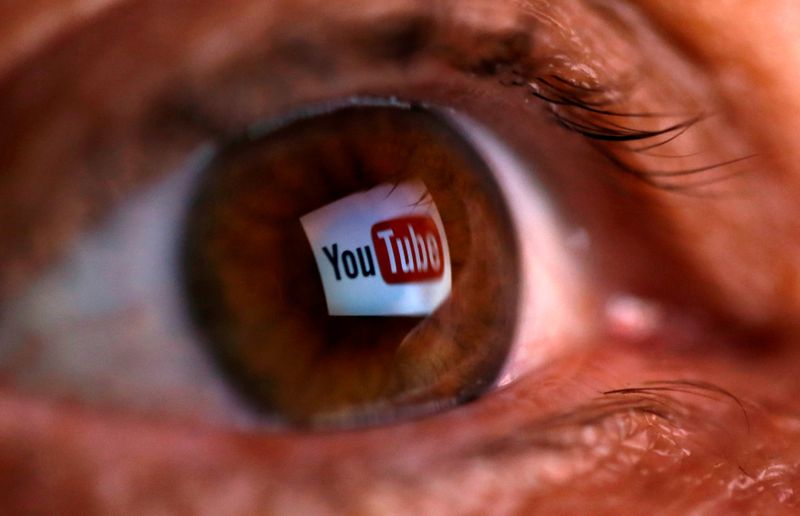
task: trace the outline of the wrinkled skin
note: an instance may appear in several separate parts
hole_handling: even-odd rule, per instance
[[[514,381],[471,404],[415,421],[351,431],[314,434],[241,429],[122,408],[96,407],[16,390],[12,382],[0,384],[0,512],[11,514],[71,514],[438,513],[759,514],[795,513],[800,505],[800,325],[799,197],[800,179],[800,9],[795,1],[639,0],[631,10],[622,2],[564,1],[558,10],[544,0],[439,1],[436,16],[462,19],[464,33],[503,30],[521,11],[543,24],[553,7],[555,23],[580,36],[578,44],[557,34],[533,45],[545,52],[608,58],[594,68],[602,80],[633,61],[650,63],[635,79],[644,83],[637,107],[653,111],[678,105],[689,96],[713,115],[706,129],[688,133],[682,138],[701,140],[706,165],[748,156],[745,166],[717,185],[731,188],[709,195],[665,191],[621,176],[577,135],[554,126],[540,104],[530,106],[531,131],[501,129],[514,111],[512,95],[490,109],[497,88],[462,65],[476,39],[465,35],[458,52],[433,57],[460,71],[441,94],[429,78],[402,87],[405,95],[446,99],[488,125],[518,148],[543,146],[552,136],[581,152],[559,154],[558,159],[585,159],[574,166],[541,152],[542,182],[574,224],[591,226],[595,255],[575,282],[583,303],[569,325],[585,331],[552,331],[548,338],[520,344],[548,350],[536,361],[517,360]],[[291,27],[369,27],[386,13],[417,14],[431,10],[430,3],[399,0],[256,2],[247,0],[188,2],[179,9],[141,0],[41,0],[0,5],[0,102],[3,218],[0,238],[6,255],[1,293],[5,303],[34,271],[58,257],[58,241],[67,240],[117,201],[111,194],[96,201],[98,214],[70,205],[57,225],[42,207],[45,199],[67,187],[82,168],[71,147],[116,146],[131,165],[116,189],[123,192],[155,170],[166,170],[208,134],[189,134],[154,158],[159,142],[140,154],[124,128],[156,127],[141,113],[165,90],[174,103],[189,97],[208,103],[212,130],[240,125],[250,107],[265,117],[302,101],[357,92],[392,95],[394,86],[425,70],[409,65],[410,41],[383,49],[395,61],[373,74],[342,63],[336,79],[310,80],[300,74],[280,87],[292,91],[263,104],[246,88],[256,100],[229,107],[227,86],[209,87],[228,61],[274,43]],[[643,337],[602,309],[609,292],[629,292],[665,307],[663,322]],[[612,23],[584,6],[605,3],[632,15],[623,23],[636,25],[638,45],[615,43]],[[13,253],[24,234],[48,230],[36,253]],[[66,172],[39,197],[36,170],[57,167]],[[582,197],[559,184],[551,170],[560,170],[593,193]],[[353,48],[334,38],[329,47],[343,63]],[[90,132],[89,126],[105,136],[67,141],[65,136]],[[65,105],[80,105],[79,116],[63,116]],[[592,204],[621,206],[619,213],[592,208]],[[267,83],[283,71],[270,67]],[[574,179],[589,168],[594,179]],[[314,51],[297,54],[313,62]],[[297,32],[313,39],[315,30]]]

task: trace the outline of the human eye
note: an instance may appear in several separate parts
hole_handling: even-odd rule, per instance
[[[244,133],[258,151],[275,133],[260,126],[313,106],[410,102],[438,115],[484,159],[514,223],[490,222],[506,251],[521,259],[521,292],[512,351],[497,386],[477,401],[410,421],[381,417],[379,427],[326,433],[279,431],[254,417],[199,350],[177,348],[150,331],[150,319],[133,310],[108,314],[120,300],[88,287],[84,301],[96,310],[96,325],[59,325],[59,310],[32,319],[63,344],[53,349],[30,340],[2,355],[2,459],[23,494],[10,496],[12,508],[53,510],[85,503],[100,512],[144,510],[246,512],[253,507],[269,512],[398,512],[409,508],[432,512],[505,511],[584,506],[585,498],[625,486],[644,497],[655,477],[685,488],[716,482],[708,497],[749,497],[749,486],[762,486],[780,505],[791,501],[790,471],[761,440],[760,455],[743,451],[746,435],[769,436],[774,423],[734,395],[737,385],[757,377],[742,370],[741,348],[776,331],[779,296],[768,302],[774,275],[742,273],[779,248],[745,249],[741,241],[757,235],[751,219],[769,220],[769,213],[744,207],[769,195],[754,170],[765,165],[711,79],[657,32],[646,15],[623,2],[442,2],[433,6],[402,2],[323,3],[134,3],[110,8],[19,60],[3,61],[2,182],[4,262],[0,286],[6,320],[27,303],[37,307],[59,302],[56,290],[25,293],[30,280],[62,256],[69,243],[100,228],[103,239],[132,235],[124,253],[132,258],[151,246],[136,238],[153,230],[163,242],[175,237],[162,223],[175,217],[171,196],[136,196],[187,170],[209,170],[207,158]],[[94,287],[107,240],[89,240],[87,255],[50,284],[71,300],[70,281]],[[156,297],[175,269],[146,266],[103,271],[109,280]],[[151,218],[122,217],[123,225],[103,225],[129,198]],[[759,372],[771,371],[760,347],[748,355]],[[626,501],[622,495],[597,502],[610,510]],[[207,215],[203,203],[196,203],[191,222]],[[54,502],[34,500],[37,490],[50,491]],[[81,347],[106,339],[124,347]],[[156,276],[136,276],[142,268],[159,270]]]

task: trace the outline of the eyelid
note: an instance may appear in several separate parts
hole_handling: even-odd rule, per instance
[[[373,60],[392,61],[403,67],[429,60],[441,62],[453,70],[520,90],[520,97],[538,98],[561,127],[592,140],[599,153],[609,159],[621,175],[660,189],[689,192],[717,182],[737,173],[735,166],[748,157],[744,154],[725,156],[716,161],[701,155],[706,148],[683,144],[698,139],[690,135],[714,108],[693,96],[674,92],[683,88],[669,75],[653,73],[663,65],[653,66],[653,59],[664,57],[664,46],[639,14],[620,5],[570,3],[555,7],[547,2],[532,2],[528,10],[498,9],[484,11],[485,4],[476,2],[461,10],[409,10],[390,6],[379,14],[370,11],[369,22],[345,17],[341,32],[354,35],[340,39],[342,46]],[[669,91],[667,99],[659,98],[664,91]],[[685,65],[679,74],[688,74]],[[713,129],[701,128],[700,134]],[[673,60],[663,60],[677,67]]]

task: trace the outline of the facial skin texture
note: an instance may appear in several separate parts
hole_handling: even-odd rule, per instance
[[[794,513],[800,503],[800,387],[797,316],[800,309],[800,258],[796,250],[800,178],[799,9],[793,0],[731,1],[560,2],[487,0],[424,2],[404,1],[196,2],[169,8],[157,2],[40,1],[0,7],[0,137],[3,260],[0,295],[5,304],[29,277],[59,255],[59,245],[102,216],[135,185],[174,165],[200,141],[309,100],[356,93],[417,95],[451,103],[494,129],[515,149],[532,148],[544,187],[566,224],[589,228],[595,248],[580,260],[581,309],[575,309],[585,331],[561,329],[523,344],[550,351],[534,368],[518,364],[514,382],[470,405],[421,420],[363,430],[315,434],[246,430],[55,400],[0,384],[0,510],[15,514],[66,514],[443,513],[754,514]],[[485,77],[478,54],[498,62],[515,61],[480,34],[517,34],[530,24],[541,29],[532,52],[584,65],[556,69],[573,79],[620,85],[633,74],[639,86],[623,106],[634,111],[705,110],[712,116],[675,143],[675,151],[701,147],[704,156],[682,162],[625,154],[625,161],[651,170],[693,168],[752,155],[706,189],[660,190],[616,171],[596,148],[552,123],[544,103],[524,102],[522,92]],[[607,302],[618,293],[655,300],[660,323],[642,333]],[[431,11],[461,30],[444,31],[430,69],[412,63]],[[345,35],[387,34],[400,24],[418,37],[379,37],[372,69],[365,71]],[[114,170],[113,194],[97,194],[91,211],[77,202],[99,170]],[[282,61],[265,74],[251,68],[264,55],[272,60],[291,42],[291,55],[318,74],[313,77]],[[330,57],[307,51],[300,34],[310,39],[330,37]],[[450,70],[444,87],[429,77],[440,61]],[[184,106],[194,133],[174,115],[175,106]],[[140,138],[144,128],[162,129],[147,145]],[[25,232],[45,234],[36,245],[22,243]],[[41,208],[50,197],[59,222]],[[571,152],[545,150],[554,140]],[[93,155],[94,169],[76,149]],[[96,140],[65,137],[91,133]],[[686,187],[695,176],[674,180]],[[526,123],[512,121],[516,109]]]

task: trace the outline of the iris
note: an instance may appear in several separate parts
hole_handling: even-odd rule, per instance
[[[262,132],[237,139],[221,151],[205,171],[185,223],[182,256],[185,297],[197,329],[226,376],[261,414],[288,425],[316,427],[359,425],[427,413],[476,398],[494,383],[509,353],[516,319],[518,291],[517,253],[507,208],[490,170],[467,140],[441,116],[423,107],[373,102],[292,115]]]

